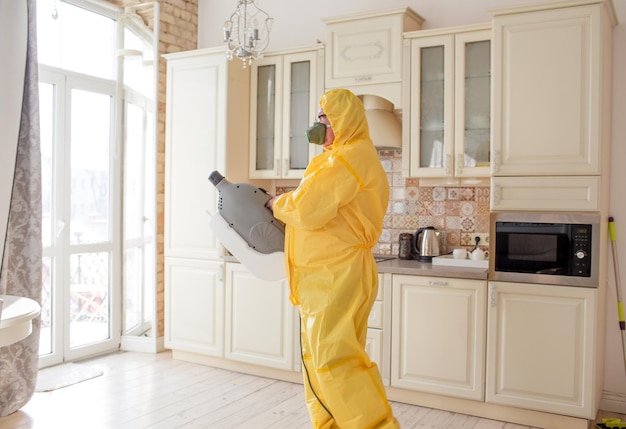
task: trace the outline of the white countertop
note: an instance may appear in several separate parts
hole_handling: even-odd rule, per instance
[[[40,305],[35,301],[29,298],[7,295],[0,295],[0,299],[4,301],[2,312],[0,316],[0,347],[6,346],[22,340],[28,336],[32,330],[32,320],[39,316],[41,309]]]
[[[414,275],[426,276],[443,277],[463,278],[472,279],[487,279],[488,269],[471,267],[459,266],[437,265],[432,263],[422,262],[415,260],[404,260],[391,257],[393,259],[382,261],[377,263],[378,273],[388,273]]]

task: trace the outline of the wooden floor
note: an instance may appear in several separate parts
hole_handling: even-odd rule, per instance
[[[0,419],[0,429],[60,428],[100,429],[181,428],[224,429],[290,429],[311,428],[304,402],[303,385],[238,373],[172,359],[169,351],[157,354],[128,352],[121,352],[80,362],[84,364],[97,367],[105,371],[102,376],[50,392],[36,393],[29,403],[16,413]],[[394,413],[403,428],[488,429],[527,429],[529,427],[392,402]]]

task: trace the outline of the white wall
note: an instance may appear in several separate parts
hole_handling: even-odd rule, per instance
[[[618,249],[618,266],[620,270],[620,277],[622,296],[622,301],[626,300],[626,201],[624,189],[626,182],[626,52],[626,0],[613,0],[618,16],[618,25],[614,30],[613,99],[612,132],[611,186],[610,197],[610,215],[614,217],[617,237],[616,242]],[[607,301],[607,341],[605,365],[604,391],[617,392],[621,394],[616,400],[626,404],[626,371],[622,346],[618,324],[615,284],[612,260],[609,264],[609,287]],[[626,412],[626,405],[621,411]]]
[[[383,3],[377,0],[321,0],[304,2],[289,0],[258,0],[257,4],[268,12],[275,20],[270,43],[270,50],[275,50],[314,45],[318,40],[325,43],[325,26],[321,19],[349,14],[408,6],[424,18],[423,29],[489,22],[491,18],[487,10],[522,4],[536,3],[536,0],[476,0],[468,1],[446,0],[441,1],[423,0],[388,0]],[[626,295],[626,200],[624,192],[626,160],[626,0],[613,0],[618,18],[618,26],[614,29],[613,112],[612,161],[611,182],[611,215],[615,218],[621,285],[622,295]],[[612,261],[609,265],[609,290],[607,296],[607,343],[604,388],[611,407],[620,407],[619,411],[626,413],[626,372],[617,318],[617,307]],[[212,0],[199,0],[199,48],[223,45],[223,24],[235,9],[236,1]]]
[[[387,0],[383,3],[379,0],[327,0],[305,1],[277,0],[257,0],[257,4],[274,18],[274,22],[269,49],[274,50],[315,45],[317,40],[325,43],[325,25],[321,19],[357,13],[398,8],[408,6],[424,18],[423,29],[489,22],[491,18],[487,11],[493,8],[499,8],[529,2],[522,0],[483,0],[465,1],[445,0],[441,1],[423,0]],[[236,8],[236,0],[199,0],[199,35],[198,48],[217,46],[221,44],[223,39],[223,25]]]

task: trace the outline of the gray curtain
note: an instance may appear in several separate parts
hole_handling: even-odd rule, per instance
[[[13,182],[4,252],[0,274],[0,294],[28,297],[40,303],[42,286],[41,215],[41,163],[39,129],[38,75],[36,36],[36,0],[25,0],[28,8],[28,36],[23,98],[14,178]],[[33,320],[33,332],[25,339],[17,343],[4,347],[0,347],[0,416],[5,416],[16,411],[29,401],[34,392],[37,378],[40,328],[40,318]]]

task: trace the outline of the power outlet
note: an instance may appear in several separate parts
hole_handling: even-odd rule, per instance
[[[477,236],[480,240],[478,244],[479,247],[483,247],[484,248],[489,247],[489,233],[470,233],[470,243],[472,246],[477,242],[475,241]]]

